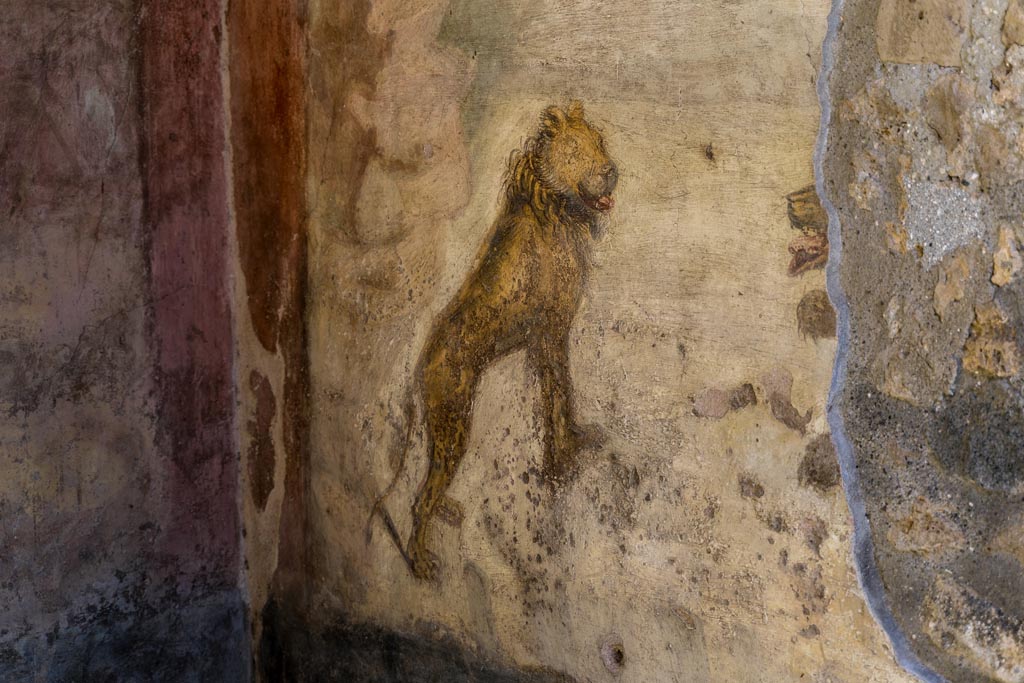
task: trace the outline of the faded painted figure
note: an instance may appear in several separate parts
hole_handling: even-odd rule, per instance
[[[437,512],[461,518],[461,508],[445,494],[467,449],[474,399],[482,373],[500,358],[523,348],[540,384],[544,447],[544,475],[549,487],[574,475],[578,450],[600,440],[595,431],[576,425],[567,339],[587,282],[591,243],[600,234],[614,202],[612,195],[618,181],[618,169],[607,153],[601,133],[584,118],[583,104],[573,101],[566,110],[553,105],[544,111],[538,133],[510,156],[505,187],[504,206],[472,273],[437,319],[417,365],[413,391],[421,393],[430,465],[412,509],[413,526],[404,555],[413,573],[420,578],[434,578],[438,564],[427,548],[428,529]],[[401,549],[397,532],[379,501],[373,513],[381,512],[390,533]],[[410,403],[405,415],[411,426],[413,410]],[[409,434],[403,448],[408,450]]]

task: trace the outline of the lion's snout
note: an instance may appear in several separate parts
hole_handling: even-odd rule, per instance
[[[603,213],[611,210],[615,203],[612,196],[617,184],[619,175],[617,166],[613,162],[608,161],[596,170],[597,171],[580,186],[580,193],[584,203],[593,209]]]

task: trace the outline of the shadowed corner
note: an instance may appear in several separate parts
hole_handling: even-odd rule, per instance
[[[516,668],[501,662],[493,661],[447,636],[403,633],[372,624],[354,622],[344,615],[335,615],[313,624],[294,609],[271,598],[262,610],[263,633],[258,645],[261,681],[287,683],[302,681],[376,681],[380,683],[401,683],[409,681],[444,681],[448,683],[576,683],[576,679],[564,673],[545,668]]]

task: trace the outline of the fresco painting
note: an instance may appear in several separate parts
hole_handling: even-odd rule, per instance
[[[1024,256],[1024,0],[75,0],[9,0],[0,19],[0,265],[0,566],[0,681],[327,681],[799,683],[1019,683],[1024,680]]]
[[[813,188],[812,162],[819,114],[815,82],[828,5],[735,3],[554,3],[529,0],[505,6],[462,0],[413,3],[382,1],[346,5],[312,2],[309,19],[309,327],[310,407],[309,582],[313,607],[336,619],[452,641],[501,666],[594,681],[610,672],[635,680],[732,681],[755,666],[773,681],[808,675],[868,681],[903,681],[858,590],[848,544],[851,532],[824,411],[835,350],[835,317],[823,287],[828,224]],[[855,624],[864,636],[838,655],[826,643]]]
[[[618,170],[606,151],[603,137],[584,117],[583,103],[574,100],[565,111],[554,104],[545,110],[539,132],[510,156],[505,182],[504,205],[473,272],[435,322],[415,371],[412,388],[422,402],[429,466],[412,508],[413,529],[403,555],[416,577],[433,578],[437,563],[427,549],[427,532],[435,513],[456,521],[464,517],[461,506],[445,494],[467,450],[475,394],[483,371],[506,355],[523,349],[540,385],[540,417],[544,446],[542,477],[553,491],[557,482],[574,474],[576,451],[588,442],[586,430],[577,423],[569,361],[569,334],[588,279],[591,241],[601,235],[603,215],[613,209]],[[416,408],[411,394],[405,410],[406,436],[396,475],[385,494],[391,491],[406,461]],[[402,546],[382,496],[374,505],[400,550]]]

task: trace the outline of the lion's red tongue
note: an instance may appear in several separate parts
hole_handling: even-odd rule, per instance
[[[614,207],[615,203],[613,198],[609,195],[604,195],[599,198],[596,202],[596,206],[600,211],[605,212],[610,210]]]

